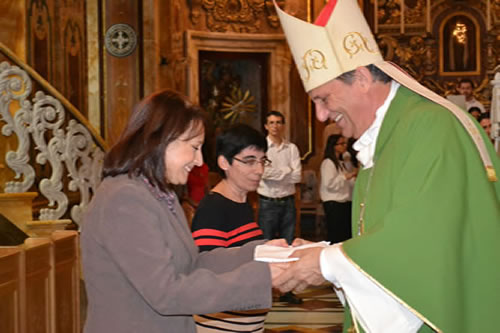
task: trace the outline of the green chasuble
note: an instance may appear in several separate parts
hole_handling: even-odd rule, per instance
[[[451,112],[406,88],[401,85],[385,116],[377,141],[373,168],[360,171],[355,187],[353,202],[353,235],[357,235],[361,203],[365,203],[364,233],[344,243],[343,248],[347,256],[361,271],[424,321],[421,331],[460,332],[496,332],[500,330],[500,324],[496,322],[500,315],[500,182],[490,182],[472,140],[460,123]],[[500,175],[500,162],[486,135],[482,132],[497,174]]]

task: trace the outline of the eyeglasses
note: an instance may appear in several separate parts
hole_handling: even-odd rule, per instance
[[[233,159],[246,165],[250,167],[253,167],[257,165],[258,164],[260,164],[265,167],[268,166],[270,166],[272,162],[268,159],[266,157],[262,159],[251,158],[242,160],[236,157],[233,157]]]

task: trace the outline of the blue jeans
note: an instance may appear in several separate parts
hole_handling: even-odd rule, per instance
[[[275,201],[270,201],[259,197],[259,204],[258,223],[262,230],[264,238],[268,239],[281,238],[285,238],[290,245],[294,239],[296,220],[296,216],[295,201],[293,196],[285,200],[277,202]]]

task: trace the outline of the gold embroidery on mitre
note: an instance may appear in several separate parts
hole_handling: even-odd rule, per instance
[[[349,54],[351,58],[360,51],[365,50],[370,53],[377,53],[377,50],[373,50],[369,47],[367,39],[359,32],[350,32],[344,37],[343,44],[344,50]]]
[[[311,75],[311,71],[316,70],[323,69],[327,69],[326,60],[325,55],[321,51],[313,49],[309,49],[309,50],[305,52],[304,56],[302,58],[303,60],[302,67],[305,71],[305,76],[304,80],[307,81],[309,80]]]

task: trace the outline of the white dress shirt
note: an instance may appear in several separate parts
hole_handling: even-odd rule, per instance
[[[320,197],[322,202],[328,201],[345,202],[352,201],[352,192],[354,185],[355,178],[347,179],[344,174],[353,166],[349,166],[350,162],[339,161],[343,169],[338,170],[331,159],[328,158],[324,159],[320,167]]]
[[[276,145],[268,136],[267,139],[268,144],[267,157],[273,163],[265,168],[261,181],[257,190],[258,194],[272,198],[280,198],[292,195],[295,193],[295,184],[300,182],[302,169],[300,155],[299,151],[296,145],[288,141],[283,140],[280,145]]]

